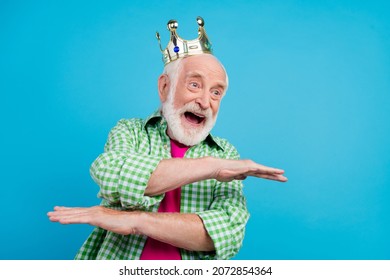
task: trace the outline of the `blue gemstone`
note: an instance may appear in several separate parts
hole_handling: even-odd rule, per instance
[[[177,53],[179,52],[180,48],[177,46],[174,47],[174,52]]]

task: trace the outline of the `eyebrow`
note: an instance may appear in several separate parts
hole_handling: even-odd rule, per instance
[[[205,77],[206,76],[201,73],[196,71],[191,71],[193,72],[189,72],[186,76],[186,79],[191,78],[199,78],[204,79]],[[225,90],[227,85],[226,82],[218,80],[216,81],[216,85],[212,87],[220,87],[224,89]]]

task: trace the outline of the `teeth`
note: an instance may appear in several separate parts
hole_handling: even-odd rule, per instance
[[[203,115],[198,114],[194,112],[190,112],[200,118],[205,118],[205,116]]]

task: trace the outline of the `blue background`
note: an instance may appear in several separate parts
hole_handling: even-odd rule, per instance
[[[196,37],[196,16],[201,15],[217,56],[226,66],[230,79],[230,89],[222,104],[214,134],[227,138],[237,147],[243,158],[250,158],[263,164],[285,169],[290,182],[284,184],[252,178],[245,180],[245,191],[251,215],[243,247],[235,259],[390,259],[390,144],[390,1],[189,1],[0,1],[1,166],[0,259],[71,259],[93,228],[87,225],[62,225],[50,223],[45,214],[55,205],[90,206],[98,204],[97,187],[89,176],[89,166],[102,150],[109,131],[120,118],[146,117],[159,106],[156,81],[163,68],[155,33],[160,32],[164,46],[167,42],[166,22],[173,17],[179,21],[179,34],[188,40]]]

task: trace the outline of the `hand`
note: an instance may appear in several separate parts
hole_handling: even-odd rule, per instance
[[[243,180],[250,176],[283,182],[286,182],[288,179],[284,175],[284,170],[269,167],[261,165],[251,160],[222,160],[217,163],[217,169],[213,177],[217,180],[223,182],[228,182],[234,180]]]
[[[100,227],[109,231],[124,235],[133,234],[137,234],[135,227],[134,218],[137,212],[122,211],[110,209],[102,206],[86,207],[62,207],[56,206],[53,211],[47,214],[49,218],[52,222],[58,222],[62,224],[88,224]]]

